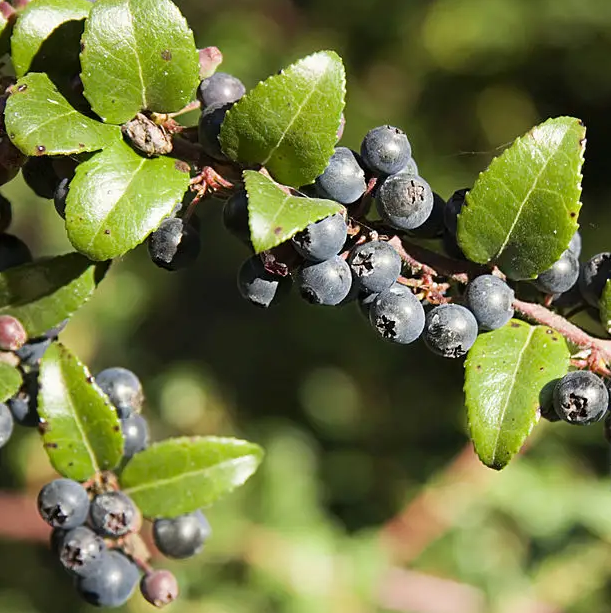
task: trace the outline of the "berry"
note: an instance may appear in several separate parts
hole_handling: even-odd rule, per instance
[[[297,234],[292,238],[292,242],[298,252],[305,258],[311,261],[321,262],[330,258],[338,254],[344,245],[347,237],[347,226],[344,218],[341,213],[337,213],[321,220],[315,223],[310,224],[302,231]]]
[[[573,371],[564,376],[555,386],[553,397],[554,407],[559,417],[570,424],[585,425],[601,420],[607,411],[609,400],[609,394],[607,388],[601,378],[589,371]]]
[[[584,264],[582,266],[579,278],[579,287],[582,295],[585,301],[592,306],[598,308],[598,304],[607,281],[611,276],[611,253],[607,252],[603,252],[594,256]]]
[[[50,550],[54,556],[59,557],[60,550],[64,539],[68,531],[61,528],[53,528],[50,535]]]
[[[15,318],[9,315],[0,315],[0,350],[7,351],[16,351],[24,345],[27,339],[27,334],[21,322]]]
[[[0,403],[0,448],[6,445],[10,438],[12,434],[14,426],[14,420],[12,415],[7,405],[3,403]]]
[[[423,224],[411,230],[410,235],[420,238],[438,238],[443,235],[444,227],[444,211],[446,204],[445,200],[435,192],[433,192],[433,204],[431,212],[429,216]]]
[[[67,177],[60,180],[55,190],[53,197],[55,209],[62,219],[65,219],[66,200],[69,190],[70,178]]]
[[[579,258],[582,248],[582,239],[579,231],[576,231],[571,240],[569,244],[567,249],[574,254],[576,258]]]
[[[386,242],[380,241],[372,241],[358,246],[353,249],[348,260],[351,270],[360,288],[369,292],[380,292],[391,287],[400,275],[402,264],[400,256],[394,248]]]
[[[46,484],[41,490],[38,496],[38,509],[41,516],[49,525],[67,530],[81,525],[86,521],[89,511],[89,500],[86,490],[77,482],[69,479],[61,478]]]
[[[57,536],[58,542],[56,543],[58,556],[62,565],[69,571],[80,576],[85,576],[91,573],[94,566],[99,563],[106,548],[104,541],[89,528],[82,526],[77,527]]]
[[[369,314],[371,307],[380,293],[372,293],[360,290],[357,298],[360,311],[365,318],[369,321]],[[357,286],[354,283],[353,286]]]
[[[203,111],[199,121],[198,134],[198,140],[207,155],[219,161],[226,161],[227,157],[223,152],[219,140],[220,130],[227,112],[233,104],[229,103],[227,104],[215,104],[208,107]]]
[[[259,256],[256,255],[249,258],[243,263],[238,272],[237,283],[241,296],[256,306],[266,308],[277,303],[290,291],[292,284],[292,280],[290,276],[281,276],[272,274],[266,270]]]
[[[44,339],[40,340],[33,340],[25,344],[14,353],[19,357],[21,365],[32,367],[38,367],[44,354],[52,342],[50,339]]]
[[[302,297],[309,303],[330,306],[338,305],[347,297],[351,289],[352,279],[350,268],[344,259],[342,259],[339,255],[319,263],[308,262],[299,269],[296,275],[296,284]]]
[[[148,251],[153,262],[158,266],[167,270],[174,271],[185,268],[193,264],[199,255],[201,248],[200,235],[190,222],[185,223],[181,218],[174,217],[163,220],[158,229],[151,234],[148,239]]]
[[[538,276],[534,283],[539,290],[548,294],[559,294],[569,290],[577,282],[579,275],[579,263],[576,256],[571,251],[566,250],[556,262],[548,269]]]
[[[232,195],[225,203],[223,210],[223,223],[226,229],[237,238],[248,245],[251,245],[250,234],[248,204],[248,198],[245,190],[240,190]]]
[[[452,236],[456,236],[457,230],[458,216],[465,202],[465,197],[469,190],[468,188],[464,188],[454,192],[454,193],[447,202],[444,211],[444,220],[446,228]]]
[[[325,170],[316,180],[316,188],[322,197],[331,199],[346,205],[353,203],[363,195],[366,189],[365,175],[353,151],[345,147],[337,147]]]
[[[11,268],[23,265],[32,261],[32,256],[30,251],[23,241],[16,237],[10,234],[4,233],[0,235],[0,272],[4,271]]]
[[[422,333],[425,321],[425,313],[422,305],[409,288],[399,284],[395,285],[379,294],[369,309],[369,315],[370,321],[375,330],[385,339],[398,343],[406,344],[415,341]]]
[[[503,326],[513,317],[514,311],[512,304],[515,297],[514,291],[501,279],[493,275],[481,275],[468,284],[465,293],[465,305],[473,314],[480,328],[486,330],[494,330]]]
[[[406,165],[403,169],[398,172],[404,174],[415,176],[419,176],[419,171],[418,166],[416,162],[411,156]],[[445,205],[445,200],[444,203]]]
[[[361,155],[366,166],[375,173],[391,175],[397,173],[407,165],[411,156],[411,146],[404,132],[396,127],[385,125],[370,130],[362,141],[361,150]]]
[[[168,519],[158,519],[153,522],[153,538],[156,546],[161,553],[169,558],[181,559],[190,557],[200,552],[211,533],[211,528],[204,514],[200,511]]]
[[[546,384],[539,393],[539,411],[541,418],[545,419],[550,422],[556,422],[560,421],[560,418],[556,412],[554,406],[553,397],[555,386],[561,379],[553,379]]]
[[[54,168],[52,159],[47,157],[29,157],[22,168],[22,175],[27,185],[40,197],[46,199],[52,199],[54,195],[59,179]]]
[[[238,101],[246,92],[244,85],[237,77],[223,72],[217,72],[207,78],[202,80],[197,89],[196,95],[203,108],[218,104],[232,103]]]
[[[431,189],[427,182],[420,177],[402,173],[398,173],[387,178],[382,184],[377,192],[376,201],[377,210],[382,219],[394,227],[403,230],[410,230],[423,225],[429,217],[433,209],[434,197]]]
[[[95,376],[95,382],[108,397],[110,401],[115,407],[120,418],[127,418],[134,412],[138,412],[141,410],[144,398],[141,382],[133,372],[125,368],[119,367],[114,367],[103,370]]]
[[[97,533],[103,536],[115,538],[126,534],[134,530],[138,517],[138,512],[132,500],[127,495],[120,491],[112,491],[97,495],[92,501],[90,505],[90,519],[92,527]]]
[[[430,350],[439,355],[449,358],[461,357],[467,353],[476,340],[478,332],[478,324],[473,314],[466,307],[451,303],[437,306],[427,313],[423,335],[423,339]]]
[[[179,589],[177,580],[173,573],[167,570],[156,570],[142,577],[140,584],[140,589],[143,596],[148,602],[159,608],[160,608],[174,601],[178,597]]]
[[[102,555],[100,560],[88,574],[77,579],[76,586],[78,593],[90,604],[103,607],[117,607],[127,602],[139,581],[140,577],[138,567],[125,556],[117,551],[106,551]]]
[[[140,415],[136,414],[132,414],[131,416],[121,420],[122,433],[124,438],[124,450],[123,454],[125,459],[129,459],[139,452],[147,448],[149,444],[149,430],[147,421]]]
[[[37,407],[37,399],[39,388],[37,373],[34,371],[23,374],[23,384],[18,393],[7,401],[7,405],[16,423],[25,427],[37,427],[39,423],[39,417]]]
[[[12,221],[12,209],[10,201],[6,198],[0,194],[0,232],[6,232],[10,225]]]

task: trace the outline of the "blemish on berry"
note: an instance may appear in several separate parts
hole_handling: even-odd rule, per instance
[[[172,58],[172,54],[170,50],[168,49],[161,51],[161,56],[163,60],[168,61],[170,61]]]

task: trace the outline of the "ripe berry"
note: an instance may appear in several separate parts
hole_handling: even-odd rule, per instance
[[[352,274],[346,261],[339,256],[334,257],[319,263],[309,262],[303,265],[296,273],[296,285],[302,297],[311,304],[317,304],[329,306],[335,306],[342,302],[349,294],[352,283]]]
[[[10,225],[12,221],[12,207],[10,201],[6,198],[0,194],[0,232],[6,232]]]
[[[37,407],[37,399],[39,388],[37,373],[34,371],[23,374],[23,384],[18,393],[7,401],[7,405],[16,423],[25,427],[37,427],[39,423],[39,417]]]
[[[369,315],[370,321],[375,330],[385,339],[398,343],[406,344],[415,341],[422,333],[425,321],[425,313],[422,305],[409,288],[399,284],[395,285],[379,294],[369,309]]]
[[[369,314],[371,307],[379,295],[379,293],[373,293],[359,290],[357,297],[360,312],[369,322]],[[357,285],[354,283],[353,287]]]
[[[443,235],[444,227],[444,212],[446,204],[445,200],[435,192],[433,192],[433,206],[430,215],[423,224],[411,230],[410,235],[421,238],[438,238]]]
[[[585,301],[592,306],[598,308],[598,304],[607,280],[611,277],[611,253],[607,252],[603,252],[594,256],[584,264],[582,266],[579,278],[579,287],[582,295]]]
[[[243,263],[238,272],[237,285],[241,296],[256,306],[267,308],[278,303],[290,290],[292,286],[292,280],[290,276],[281,276],[272,274],[266,270],[259,256],[256,255],[249,258]]]
[[[69,190],[70,178],[67,177],[60,180],[55,190],[53,197],[55,209],[62,219],[65,219],[66,200]]]
[[[144,399],[142,386],[138,377],[131,371],[125,368],[119,367],[114,367],[103,370],[95,376],[95,382],[108,397],[110,401],[116,408],[120,418],[125,418],[130,416],[134,412],[140,412]]]
[[[223,121],[228,110],[232,107],[232,103],[226,104],[215,104],[205,108],[199,120],[198,135],[199,142],[207,155],[219,161],[226,161],[227,157],[223,152],[219,141],[219,137]]]
[[[90,519],[91,525],[95,532],[103,536],[115,538],[127,534],[134,529],[138,520],[138,512],[132,500],[127,495],[120,491],[110,491],[98,495],[91,501],[90,508]]]
[[[322,197],[331,199],[346,205],[353,203],[361,197],[366,189],[365,174],[354,153],[346,147],[337,147],[334,152],[325,171],[316,179],[316,186],[319,193]]]
[[[10,438],[12,434],[14,426],[14,420],[12,415],[7,405],[3,403],[0,403],[0,448],[6,445]]]
[[[360,288],[369,292],[380,292],[391,287],[400,275],[402,264],[400,256],[394,248],[386,242],[380,241],[372,241],[358,246],[353,249],[348,260],[351,270]]]
[[[553,398],[555,411],[560,418],[572,424],[585,425],[601,420],[607,411],[609,400],[609,393],[602,379],[589,371],[573,371],[564,376],[556,385]]]
[[[23,241],[16,237],[10,234],[4,233],[0,235],[0,272],[28,263],[32,261],[32,256],[30,251]]]
[[[465,355],[475,342],[478,332],[477,322],[473,314],[465,307],[452,303],[437,306],[427,313],[423,335],[423,339],[430,350],[439,355],[449,358],[455,358]]]
[[[175,217],[163,220],[158,229],[151,234],[148,239],[148,251],[153,262],[158,266],[167,270],[174,271],[185,268],[193,264],[199,255],[201,248],[201,243],[199,233],[190,222],[185,223],[183,219]]]
[[[9,315],[0,315],[0,350],[7,351],[16,351],[24,345],[27,339],[27,334],[21,322],[15,318]]]
[[[40,197],[46,199],[53,199],[57,185],[60,179],[56,173],[53,165],[53,161],[50,157],[29,157],[22,168],[22,173],[25,183]]]
[[[512,304],[515,297],[514,292],[504,281],[493,275],[481,275],[468,284],[465,293],[465,305],[473,314],[480,328],[486,330],[494,330],[503,326],[513,317],[514,311]]]
[[[153,536],[156,547],[164,555],[171,558],[181,559],[190,557],[200,552],[211,533],[211,528],[204,514],[200,511],[168,519],[158,519],[153,522]]]
[[[223,72],[217,72],[207,78],[202,80],[197,89],[196,95],[203,108],[216,104],[224,104],[238,101],[246,92],[244,85],[237,77]]]
[[[89,511],[89,500],[86,490],[76,481],[62,478],[54,480],[43,487],[38,496],[38,509],[43,520],[53,527],[58,527],[64,529],[71,529],[81,525],[86,521]]]
[[[131,596],[141,577],[137,566],[125,556],[117,551],[106,551],[102,555],[100,560],[87,575],[77,578],[76,585],[77,592],[90,604],[101,607],[118,607],[125,603]]]
[[[429,217],[433,209],[434,199],[432,191],[427,182],[420,177],[402,173],[398,173],[387,178],[382,184],[377,192],[376,201],[377,210],[384,221],[396,228],[403,230],[410,230],[421,226]]]
[[[419,176],[419,171],[418,166],[416,162],[413,157],[410,157],[405,167],[398,172],[404,174],[415,176]],[[445,205],[445,200],[444,203]]]
[[[579,275],[579,263],[574,253],[567,249],[555,263],[548,269],[538,276],[534,283],[539,290],[548,294],[559,294],[569,290],[577,282]]]
[[[305,258],[311,261],[321,262],[337,255],[343,247],[347,237],[347,226],[344,218],[341,213],[337,213],[314,223],[310,224],[302,231],[298,233],[292,238],[292,242],[298,252]]]
[[[370,130],[362,141],[361,150],[361,155],[365,164],[375,173],[391,175],[400,172],[407,164],[411,156],[411,147],[406,135],[403,131],[395,127],[385,125]]]
[[[248,206],[248,198],[245,190],[240,190],[232,195],[225,203],[223,210],[223,223],[226,229],[237,238],[248,245],[251,245]]]
[[[454,193],[447,202],[444,212],[444,220],[446,228],[452,236],[456,236],[457,230],[458,216],[465,202],[465,197],[469,190],[468,188],[464,188],[454,192]]]
[[[139,452],[147,448],[149,444],[149,430],[147,421],[140,414],[132,414],[131,416],[121,420],[121,424],[124,441],[124,450],[123,454],[125,459],[129,459]]]
[[[90,573],[95,565],[100,562],[103,553],[106,549],[105,542],[90,529],[84,526],[79,526],[61,534],[61,539],[57,544],[58,556],[62,565],[69,571],[80,576],[85,576]]]
[[[140,584],[140,589],[143,596],[148,602],[159,608],[160,608],[174,601],[178,596],[179,592],[179,588],[177,580],[173,573],[167,570],[156,570],[142,577]]]
[[[582,248],[582,239],[579,231],[576,231],[571,240],[569,244],[567,249],[574,254],[576,258],[579,258]]]

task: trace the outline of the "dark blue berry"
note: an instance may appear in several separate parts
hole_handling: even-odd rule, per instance
[[[386,242],[380,241],[372,241],[358,246],[353,249],[349,257],[348,262],[355,279],[361,289],[370,292],[380,292],[391,287],[400,275],[402,265],[400,256],[394,248]]]
[[[568,291],[578,280],[580,268],[577,258],[572,251],[566,250],[556,262],[548,269],[538,276],[534,283],[539,290],[548,294],[559,294]]]
[[[248,206],[248,198],[245,190],[240,190],[231,196],[225,203],[223,210],[223,223],[226,229],[237,238],[248,245],[251,245]]]
[[[43,520],[53,527],[60,528],[67,530],[81,525],[86,521],[89,511],[89,500],[86,490],[76,481],[61,478],[54,480],[43,487],[38,496],[38,509]]]
[[[43,356],[46,351],[51,344],[51,339],[44,339],[40,340],[34,340],[25,344],[14,353],[19,357],[21,365],[32,367],[38,367]]]
[[[464,188],[454,192],[454,193],[447,202],[444,211],[444,220],[446,228],[452,236],[456,236],[457,230],[458,216],[465,202],[465,197],[469,190],[468,188]]]
[[[402,173],[387,177],[381,185],[376,196],[376,204],[378,212],[383,220],[395,228],[403,230],[410,230],[422,226],[430,216],[433,209],[434,199],[433,193],[427,182],[420,177]]]
[[[568,250],[574,254],[576,258],[579,258],[582,248],[582,241],[581,234],[577,230],[571,239],[571,240],[568,246]]]
[[[290,290],[292,285],[292,280],[290,276],[285,276],[275,275],[266,270],[260,257],[256,255],[249,258],[243,263],[238,272],[237,286],[241,296],[247,300],[252,304],[259,307],[266,308],[276,304],[286,296]]]
[[[439,355],[449,358],[456,358],[465,355],[475,342],[478,332],[478,324],[473,314],[465,307],[452,303],[437,306],[427,313],[423,335],[423,339],[430,350]]]
[[[0,234],[0,272],[31,262],[32,258],[31,252],[25,243],[18,238],[10,234]]]
[[[62,219],[65,219],[66,199],[68,195],[69,190],[70,178],[67,177],[60,180],[53,195],[55,209]]]
[[[311,261],[321,262],[330,258],[338,254],[344,245],[347,237],[347,226],[344,217],[340,212],[314,223],[308,225],[303,231],[298,233],[292,238],[292,242],[298,252],[305,258]]]
[[[215,104],[207,108],[203,111],[199,121],[198,138],[200,144],[207,155],[219,161],[227,161],[227,157],[222,151],[219,139],[222,124],[226,114],[233,104]]]
[[[112,367],[102,371],[95,376],[96,383],[100,388],[108,397],[110,401],[116,408],[120,418],[125,418],[130,416],[134,412],[140,412],[144,399],[143,391],[141,383],[138,377],[131,371],[125,368],[119,367]]]
[[[18,393],[7,401],[7,405],[13,416],[15,422],[24,427],[37,427],[39,423],[39,418],[37,406],[37,399],[39,387],[37,372],[33,371],[24,374],[22,385]]]
[[[47,157],[29,157],[22,168],[22,174],[25,182],[35,193],[38,196],[45,199],[53,199],[57,185],[60,180],[55,170],[52,159]]]
[[[337,147],[334,152],[325,171],[316,179],[316,186],[320,195],[325,198],[331,199],[346,205],[353,203],[361,197],[366,189],[365,175],[353,151],[345,147]]]
[[[603,252],[596,255],[582,265],[579,277],[579,287],[582,295],[585,301],[592,306],[598,308],[598,304],[607,281],[611,276],[611,253],[607,252]]]
[[[399,172],[407,165],[411,156],[411,146],[404,132],[396,127],[387,125],[374,128],[367,133],[361,145],[361,156],[364,162],[373,173],[392,175]]]
[[[369,311],[370,322],[379,335],[386,339],[396,343],[407,344],[416,340],[422,333],[425,321],[425,313],[422,305],[409,288],[399,284],[395,284],[390,288],[380,293],[370,306]]]
[[[129,459],[139,452],[147,448],[149,443],[149,430],[147,421],[140,414],[133,414],[129,417],[121,420],[121,424],[124,441],[124,458]]]
[[[10,201],[6,198],[0,194],[0,232],[6,232],[10,225],[12,221],[12,207]]]
[[[199,255],[201,248],[200,234],[190,222],[185,223],[181,218],[175,217],[165,219],[157,230],[150,235],[148,241],[148,251],[153,262],[158,266],[167,270],[174,271],[185,268],[193,264]]]
[[[218,104],[223,104],[236,102],[246,93],[246,89],[240,80],[236,77],[227,73],[221,72],[216,72],[211,76],[201,81],[197,90],[197,97],[203,108]]]
[[[138,512],[132,500],[127,495],[120,491],[112,491],[102,493],[94,497],[90,505],[90,519],[91,525],[95,532],[105,537],[117,538],[133,531],[138,520]]]
[[[211,533],[211,528],[204,514],[200,511],[168,519],[158,519],[153,522],[153,539],[158,550],[164,555],[171,558],[180,559],[188,558],[200,552]]]
[[[513,317],[514,311],[513,307],[514,291],[501,279],[493,275],[481,275],[468,284],[465,293],[465,305],[473,314],[480,328],[484,330],[494,330],[503,326]]]
[[[106,549],[105,542],[90,529],[84,526],[79,526],[61,534],[61,539],[56,544],[59,559],[64,568],[74,574],[80,576],[85,576],[91,573],[93,568],[101,561],[102,556]]]
[[[302,297],[309,303],[330,306],[338,305],[347,297],[351,289],[352,279],[350,268],[344,259],[342,259],[339,255],[319,263],[309,262],[301,267],[296,274],[296,285]]]
[[[7,405],[3,403],[0,403],[0,448],[4,447],[9,440],[12,434],[14,426],[14,420],[12,415]]]
[[[553,400],[556,412],[560,418],[569,423],[579,425],[586,425],[601,420],[607,411],[609,402],[609,394],[607,388],[601,378],[589,371],[573,371],[564,376],[555,386]]]
[[[423,224],[411,230],[410,235],[420,238],[438,238],[442,236],[444,231],[444,212],[446,204],[445,200],[435,192],[433,192],[433,206],[429,216]]]

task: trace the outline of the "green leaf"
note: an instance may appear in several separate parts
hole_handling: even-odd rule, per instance
[[[4,402],[16,394],[19,390],[22,384],[22,377],[18,369],[8,364],[0,361],[0,402]]]
[[[568,116],[547,120],[516,141],[481,174],[470,192],[458,220],[458,243],[465,254],[470,260],[480,263],[494,263],[512,279],[534,278],[558,260],[578,227],[577,219],[580,208],[581,182],[581,170],[585,146],[585,128],[580,120]]]
[[[95,112],[107,122],[121,124],[133,118],[138,111],[173,112],[179,110],[193,99],[199,79],[199,58],[192,32],[177,7],[168,0],[98,0],[92,7],[82,40],[84,47],[81,57],[83,82],[86,96]]]
[[[570,354],[564,338],[558,333],[544,326],[533,326],[518,320],[512,320],[505,326],[492,332],[481,334],[469,352],[466,362],[465,390],[470,432],[477,454],[484,464],[498,470],[502,469],[520,449],[538,418],[539,397],[546,383],[565,375],[569,366]]]
[[[602,325],[607,332],[607,333],[611,334],[611,280],[607,280],[599,303],[600,317]]]
[[[244,171],[244,177],[248,198],[249,221],[252,241],[256,254],[267,250],[284,242],[303,229],[309,224],[344,210],[344,208],[336,202],[329,200],[306,198],[288,194],[275,182],[261,173],[253,171]]]
[[[39,73],[29,73],[17,82],[6,103],[5,119],[7,132],[16,146],[27,155],[64,155],[98,150],[122,139],[119,127],[105,125],[76,111],[61,94],[47,75]]]
[[[36,0],[29,3],[18,16],[11,39],[11,57],[17,78],[21,77],[31,70],[38,72],[50,72],[69,71],[73,74],[78,74],[78,58],[80,38],[83,30],[83,21],[89,13],[92,4],[86,0]]]
[[[191,512],[211,504],[245,482],[256,470],[262,460],[263,452],[258,445],[245,441],[229,438],[205,437],[172,438],[156,444],[133,457],[126,466],[120,477],[121,487],[135,502],[145,517],[170,517]]]
[[[114,408],[96,384],[86,367],[65,347],[59,343],[53,343],[45,353],[41,363],[39,381],[38,409],[43,425],[41,429],[44,446],[55,469],[63,476],[83,482],[102,470],[111,470],[120,462],[123,451],[123,438],[119,419]]]
[[[68,318],[88,300],[106,271],[108,264],[95,264],[78,253],[72,253],[44,260],[41,260],[18,267],[8,269],[0,274],[0,315],[10,314],[22,323],[30,338],[39,336]]]
[[[302,59],[281,72],[260,83],[229,110],[223,123],[220,138],[223,150],[233,160],[250,164],[255,163],[264,165],[276,180],[284,184],[296,187],[312,183],[326,168],[337,141],[337,132],[345,102],[345,71],[340,57],[332,51],[322,51]]]
[[[66,205],[66,225],[69,239],[77,250],[94,260],[106,260],[120,256],[140,244],[172,211],[187,189],[190,179],[188,166],[170,157],[146,158],[139,155],[123,142],[118,142],[77,167],[75,176],[71,182]]]

